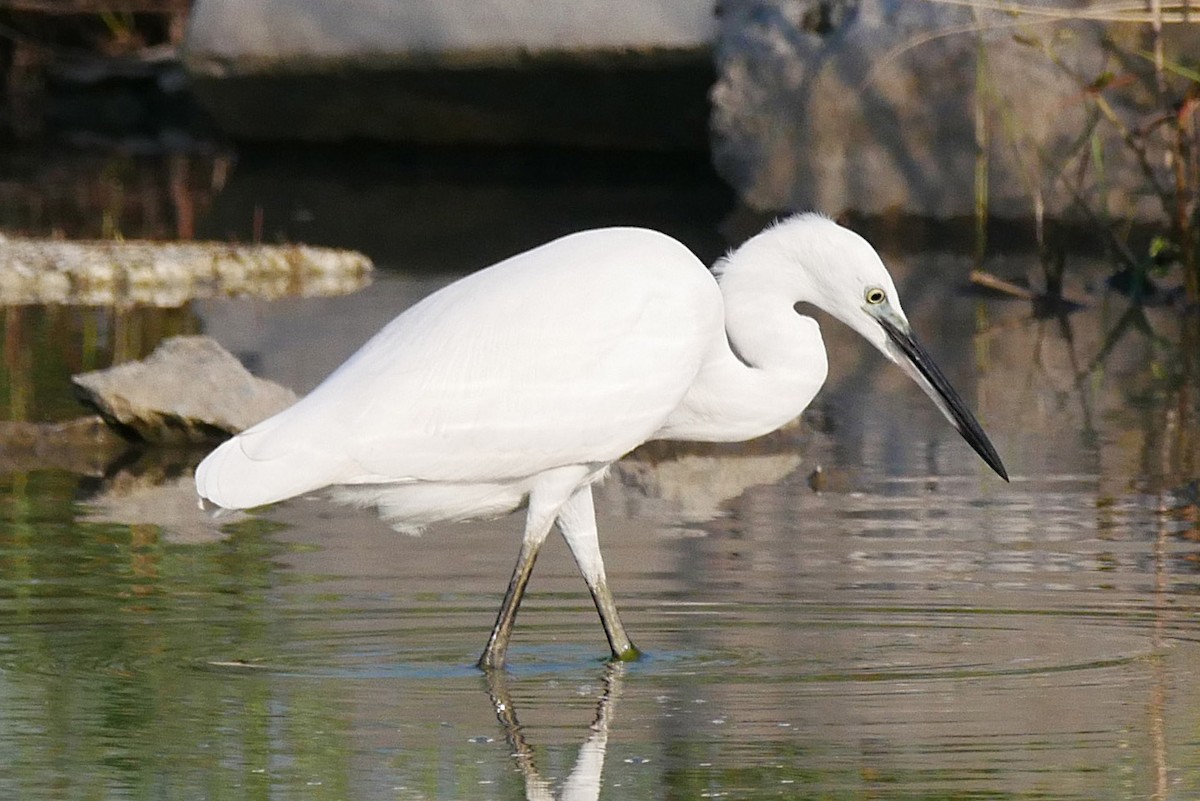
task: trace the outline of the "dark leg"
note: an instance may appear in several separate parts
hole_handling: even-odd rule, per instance
[[[558,526],[571,551],[591,593],[603,625],[614,658],[624,661],[638,659],[640,653],[630,640],[620,620],[614,600],[608,587],[602,558],[600,552],[591,488],[589,484],[578,489],[562,507],[558,516]]]
[[[549,531],[548,521],[541,529],[540,534],[530,531],[528,526],[511,579],[500,610],[486,647],[478,662],[479,667],[485,669],[494,669],[503,667],[517,612],[533,569],[539,551]]]
[[[572,466],[545,473],[530,492],[524,535],[517,563],[487,645],[477,664],[482,669],[489,670],[503,667],[517,612],[522,600],[538,554],[560,509],[587,474],[586,468]]]

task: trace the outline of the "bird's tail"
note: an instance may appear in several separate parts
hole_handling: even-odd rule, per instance
[[[225,442],[208,455],[195,470],[195,481],[202,508],[246,509],[280,501],[322,488],[334,482],[329,472],[329,459],[313,455],[309,459],[303,452],[294,452],[263,459],[252,457],[256,430],[252,429]]]

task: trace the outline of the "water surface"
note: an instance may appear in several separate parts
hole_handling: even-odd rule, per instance
[[[884,250],[915,328],[981,418],[1014,477],[1009,485],[992,476],[914,385],[835,322],[823,322],[833,363],[829,385],[797,425],[761,441],[732,446],[651,446],[620,462],[596,496],[602,542],[613,589],[631,635],[648,656],[624,667],[607,665],[604,635],[564,545],[553,539],[540,560],[519,619],[507,674],[487,677],[474,669],[515,558],[521,519],[433,527],[418,538],[393,532],[369,513],[306,497],[249,516],[212,521],[193,508],[188,456],[106,465],[91,471],[28,469],[0,475],[0,798],[616,799],[797,798],[1185,799],[1200,796],[1200,545],[1197,541],[1195,356],[1173,310],[1150,310],[1133,325],[1124,298],[1097,291],[1089,308],[1065,318],[1035,318],[1027,306],[962,291],[969,261],[949,252]],[[306,391],[393,314],[464,270],[502,257],[554,225],[602,221],[633,196],[656,208],[670,187],[587,194],[594,211],[562,208],[565,179],[538,188],[458,175],[414,183],[413,197],[439,198],[410,256],[401,230],[375,255],[384,273],[355,297],[281,301],[225,300],[127,318],[117,338],[106,310],[6,309],[6,408],[42,420],[70,413],[64,383],[86,336],[102,342],[95,360],[145,350],[163,333],[193,329],[213,334],[261,374]],[[300,199],[295,178],[254,171],[228,195],[236,208]],[[330,244],[351,244],[358,225],[367,251],[392,211],[361,222],[349,214],[330,223]],[[498,218],[452,216],[453,198],[508,198]],[[535,210],[532,230],[513,230],[515,196]],[[380,186],[364,180],[331,193],[361,192],[365,209]],[[997,272],[1034,268],[1011,256],[988,263]],[[443,270],[433,257],[443,241],[458,243]],[[719,228],[677,218],[677,234]],[[711,251],[718,234],[693,234]],[[210,219],[241,218],[229,205]]]

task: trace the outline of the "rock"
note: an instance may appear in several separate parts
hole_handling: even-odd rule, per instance
[[[1061,6],[920,2],[900,0],[722,0],[717,48],[719,79],[712,92],[714,164],[748,204],[757,210],[808,209],[876,215],[894,213],[940,218],[973,216],[979,191],[991,216],[1016,218],[1055,217],[1162,219],[1163,202],[1143,169],[1151,169],[1162,187],[1171,187],[1161,132],[1138,134],[1165,109],[1156,102],[1153,69],[1143,54],[1153,48],[1148,24],[1113,20],[1147,16],[1141,6],[1116,11],[1088,1]],[[1164,31],[1168,59],[1200,51],[1200,25],[1166,25]],[[1122,137],[1122,126],[1146,147],[1145,160]],[[1101,98],[1121,125],[1112,122],[1094,98]],[[1167,75],[1179,94],[1183,80]]]
[[[147,359],[74,376],[72,380],[84,403],[97,409],[109,423],[146,441],[169,443],[195,443],[238,432],[294,403],[297,397],[291,390],[251,375],[238,360],[211,338],[203,336],[178,336],[164,340]]]
[[[219,242],[69,241],[11,237],[0,241],[0,304],[65,303],[92,305],[135,303],[175,308],[194,298],[243,295],[270,298],[289,296],[318,296],[348,294],[368,284],[373,265],[365,255],[352,251],[301,245],[233,245]]]
[[[98,416],[94,415],[61,422],[0,421],[0,475],[50,469],[63,470],[81,475],[102,476],[110,464],[121,456],[129,446],[128,442],[119,436]]]

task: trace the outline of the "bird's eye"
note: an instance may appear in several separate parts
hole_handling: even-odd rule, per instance
[[[875,305],[883,303],[886,299],[886,294],[883,289],[876,287],[871,287],[866,290],[865,299],[868,304]]]

